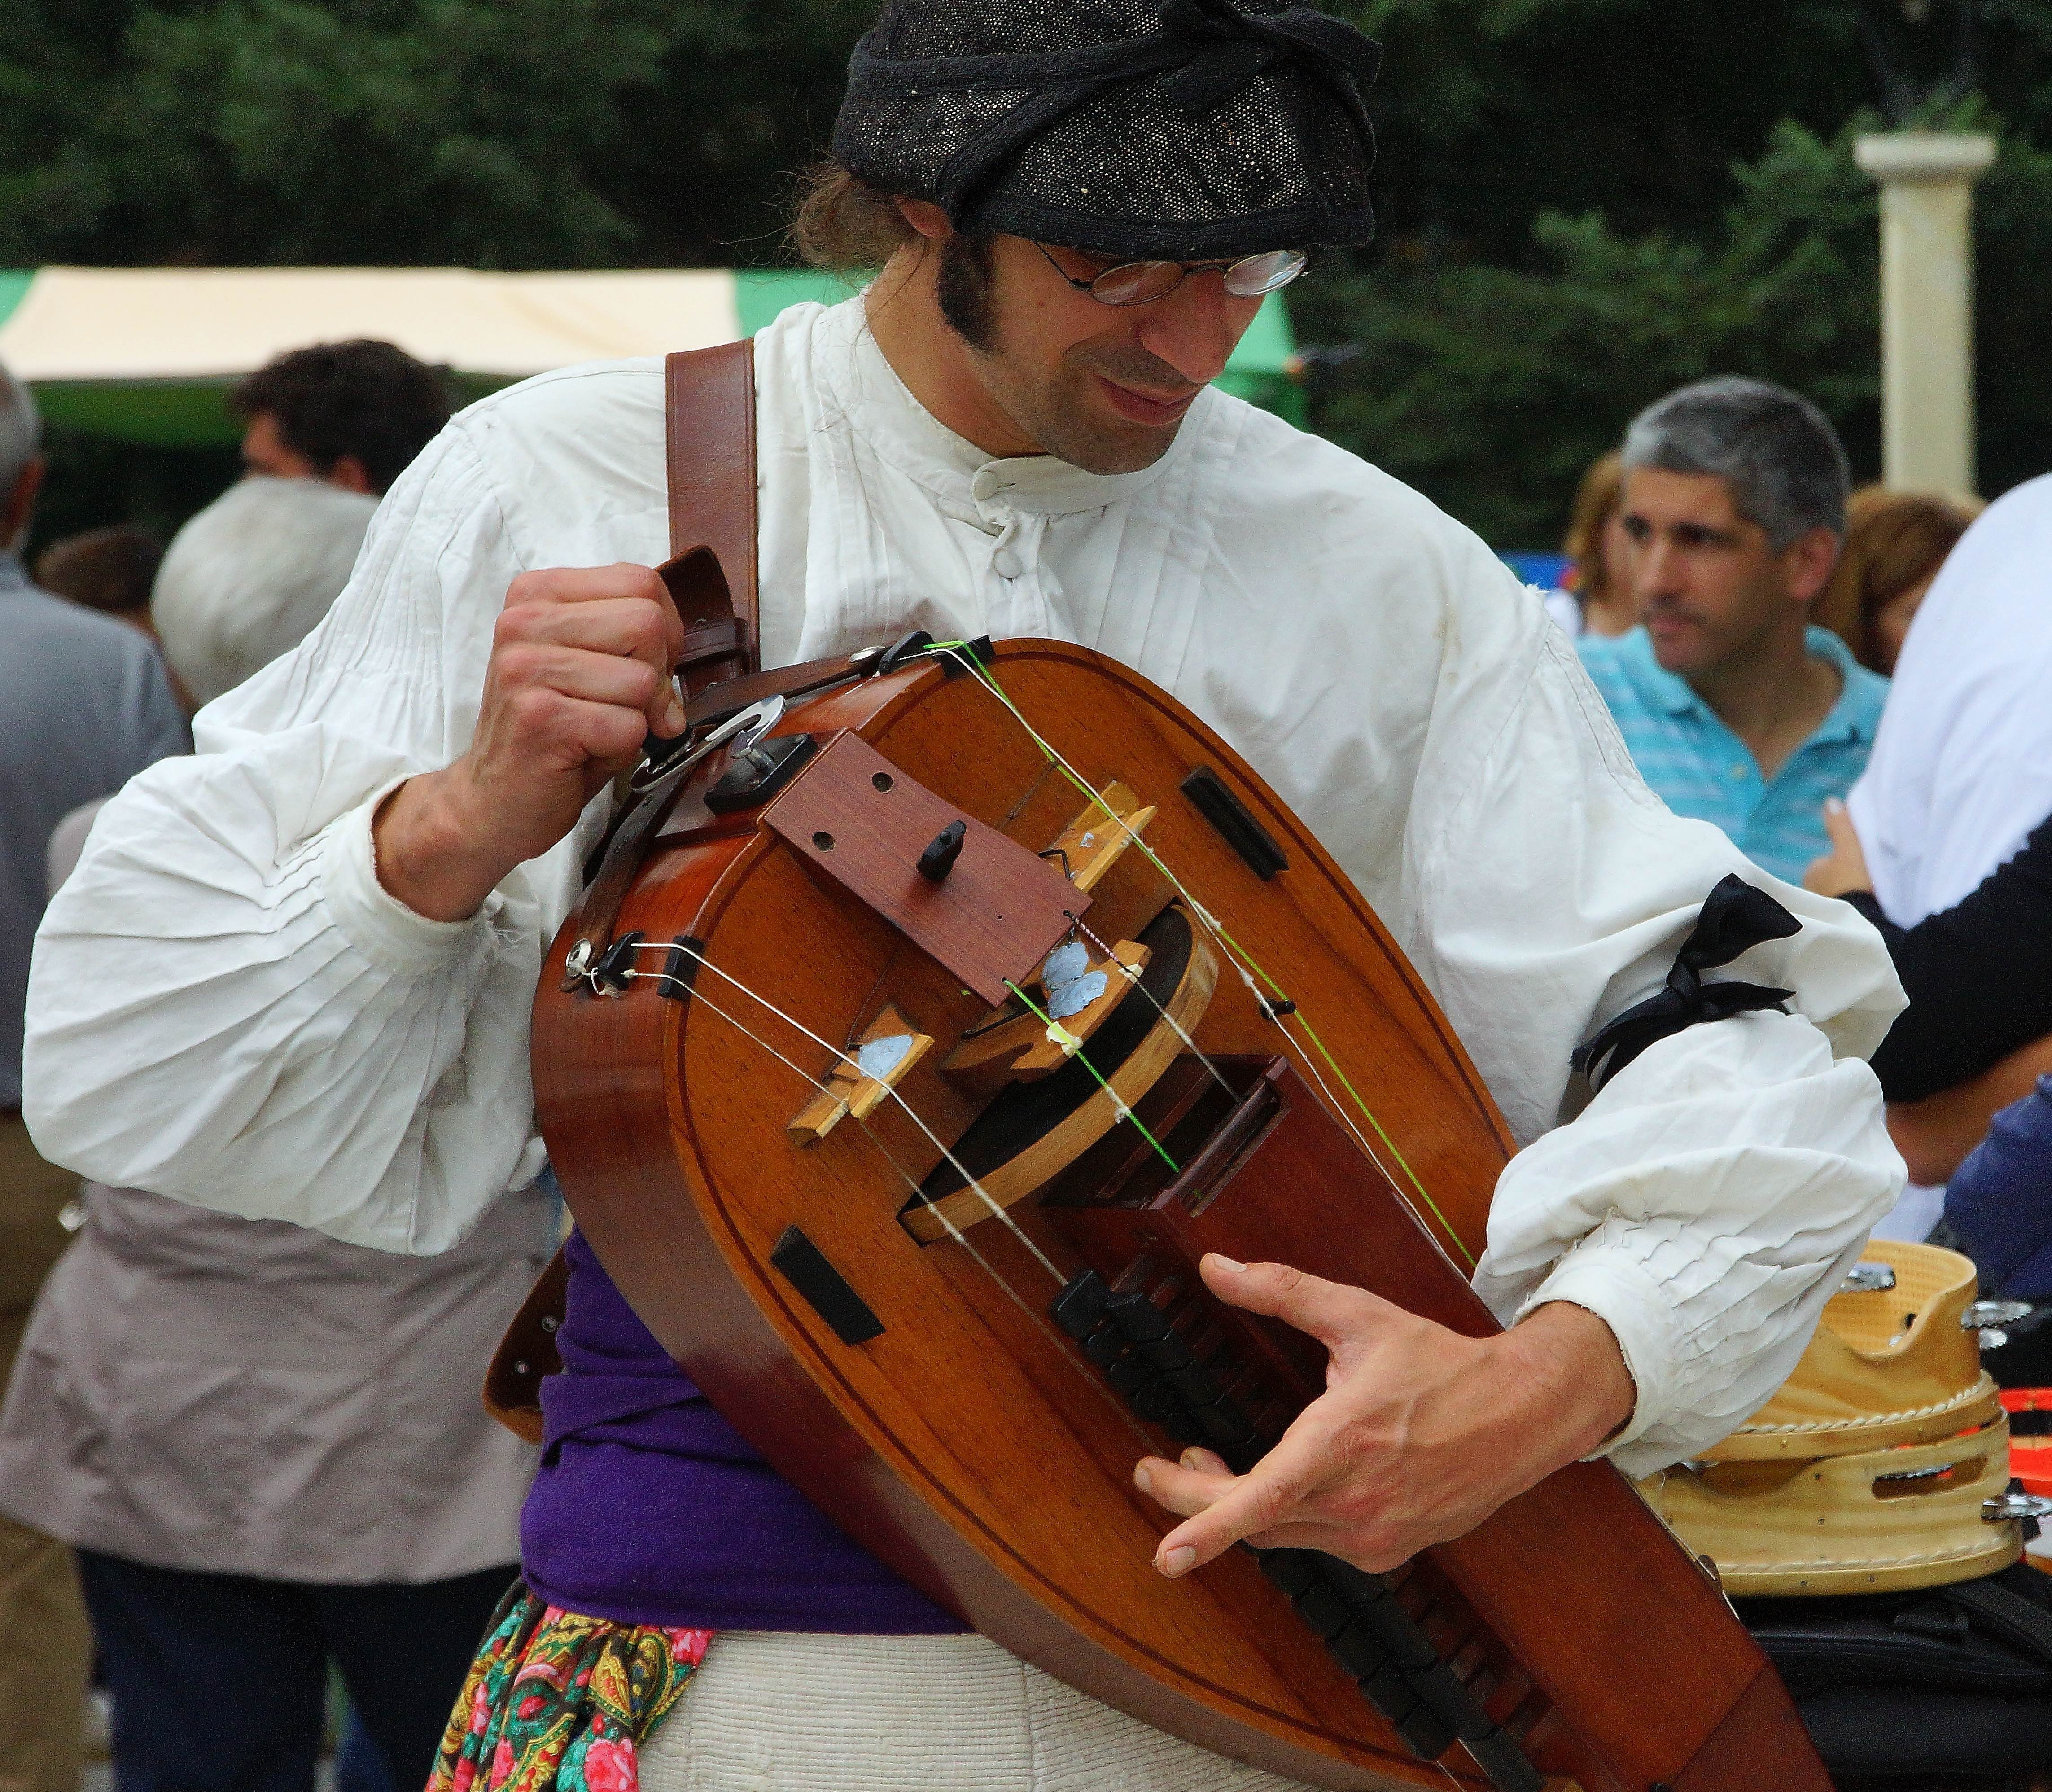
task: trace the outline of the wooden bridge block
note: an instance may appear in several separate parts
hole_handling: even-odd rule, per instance
[[[1087,893],[1098,884],[1157,814],[1155,806],[1141,806],[1134,790],[1116,781],[1105,787],[1051,845],[1046,857],[1059,853],[1071,884]]]
[[[887,1004],[859,1038],[854,1054],[840,1059],[824,1078],[826,1086],[789,1123],[788,1131],[803,1147],[826,1137],[844,1118],[866,1119],[934,1044],[930,1037],[917,1032],[892,1006]]]

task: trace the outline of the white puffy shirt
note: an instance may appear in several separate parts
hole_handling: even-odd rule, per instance
[[[1778,1386],[1903,1174],[1866,1063],[1903,1001],[1879,938],[1850,908],[1767,878],[1710,825],[1675,818],[1644,787],[1566,637],[1477,538],[1391,477],[1216,390],[1202,394],[1164,459],[1139,473],[1095,476],[1050,457],[991,461],[924,412],[883,359],[856,302],[789,311],[757,339],[764,660],[773,666],[929,629],[939,637],[1052,636],[1106,652],[1168,689],[1231,740],[1318,833],[1396,935],[1448,1014],[1523,1147],[1498,1182],[1478,1287],[1503,1319],[1557,1298],[1596,1312],[1615,1333],[1638,1388],[1634,1418],[1609,1449],[1628,1472],[1647,1472],[1726,1434]],[[444,1250],[542,1164],[528,1069],[528,1008],[545,947],[568,910],[605,806],[597,799],[570,839],[512,872],[474,918],[444,924],[416,916],[378,884],[369,831],[375,805],[399,779],[448,764],[472,738],[495,617],[521,571],[667,558],[662,372],[650,361],[574,367],[496,394],[457,417],[385,500],[347,590],[303,647],[202,713],[197,756],[155,765],[116,798],[40,933],[28,1014],[26,1113],[41,1151],[82,1174],[398,1251]],[[1805,923],[1793,939],[1753,949],[1725,974],[1793,989],[1792,1010],[1695,1026],[1647,1050],[1569,1124],[1557,1126],[1576,1043],[1661,984],[1708,891],[1731,871],[1766,888]]]

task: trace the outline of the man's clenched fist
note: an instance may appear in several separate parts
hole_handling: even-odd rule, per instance
[[[569,833],[592,796],[638,759],[647,733],[681,734],[686,720],[670,676],[682,646],[683,627],[659,578],[648,567],[623,564],[603,568],[554,570],[525,574],[513,582],[496,625],[475,736],[468,750],[447,769],[410,778],[386,800],[374,824],[378,880],[400,902],[429,919],[456,921],[475,912],[491,889],[518,865],[545,853]]]

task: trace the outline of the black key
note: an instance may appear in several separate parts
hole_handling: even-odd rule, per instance
[[[1524,1755],[1516,1739],[1502,1728],[1493,1728],[1489,1735],[1466,1740],[1464,1745],[1499,1792],[1543,1792],[1545,1780]]]
[[[1422,1700],[1463,1739],[1482,1735],[1494,1727],[1492,1721],[1448,1663],[1437,1659],[1429,1670],[1412,1672],[1412,1677]]]
[[[1392,1596],[1384,1577],[1361,1570],[1337,1557],[1318,1552],[1315,1566],[1321,1575],[1355,1605],[1362,1606]]]
[[[1136,1343],[1152,1343],[1165,1336],[1170,1329],[1166,1318],[1142,1291],[1134,1290],[1111,1296],[1106,1304],[1107,1313],[1124,1335]]]
[[[1204,1429],[1208,1444],[1221,1453],[1247,1445],[1253,1440],[1253,1426],[1239,1406],[1228,1396],[1197,1410],[1198,1421]]]
[[[1394,1667],[1386,1666],[1371,1675],[1362,1677],[1359,1684],[1363,1694],[1394,1727],[1408,1719],[1420,1707],[1417,1696],[1408,1680]]]
[[[1193,1366],[1171,1371],[1164,1378],[1191,1408],[1198,1408],[1214,1405],[1220,1397],[1220,1390],[1216,1380],[1205,1369]]]
[[[1380,1597],[1352,1605],[1352,1609],[1378,1638],[1394,1664],[1409,1674],[1423,1674],[1442,1665],[1430,1641],[1394,1598],[1385,1591]]]
[[[1445,1753],[1456,1739],[1451,1727],[1422,1702],[1412,1712],[1394,1725],[1399,1735],[1421,1761],[1435,1761]]]
[[[1150,1381],[1131,1395],[1132,1402],[1140,1418],[1149,1422],[1167,1425],[1173,1415],[1186,1411],[1173,1390],[1158,1378]]]
[[[1094,1270],[1082,1271],[1063,1288],[1049,1311],[1062,1329],[1079,1342],[1087,1339],[1102,1321],[1112,1292],[1102,1276]]]
[[[1135,1398],[1144,1387],[1157,1382],[1158,1378],[1151,1367],[1138,1352],[1130,1352],[1111,1364],[1107,1372],[1109,1379],[1118,1390],[1130,1398]]]
[[[1292,1595],[1305,1590],[1319,1579],[1315,1552],[1299,1550],[1271,1549],[1256,1552],[1259,1567],[1265,1577],[1285,1593]]]
[[[1179,1370],[1188,1367],[1194,1359],[1188,1340],[1179,1332],[1171,1328],[1162,1338],[1141,1346],[1142,1350],[1157,1369],[1165,1371]]]
[[[1323,1640],[1336,1637],[1345,1629],[1353,1618],[1352,1609],[1339,1594],[1321,1579],[1293,1596],[1292,1603],[1298,1614]]]
[[[1327,1645],[1344,1669],[1355,1679],[1365,1679],[1382,1670],[1388,1664],[1388,1656],[1374,1633],[1357,1621],[1350,1621],[1340,1633],[1326,1639]]]
[[[1109,1370],[1126,1349],[1127,1340],[1115,1327],[1106,1323],[1084,1340],[1084,1353],[1088,1359],[1102,1369]]]

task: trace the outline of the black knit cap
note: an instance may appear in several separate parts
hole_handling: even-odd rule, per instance
[[[1364,96],[1380,64],[1380,48],[1344,22],[1288,0],[887,0],[878,25],[857,45],[833,143],[834,156],[854,174],[886,192],[938,202],[959,229],[1003,233],[1137,258],[1211,259],[1290,248],[1365,243],[1373,233],[1368,181],[1375,140]]]

